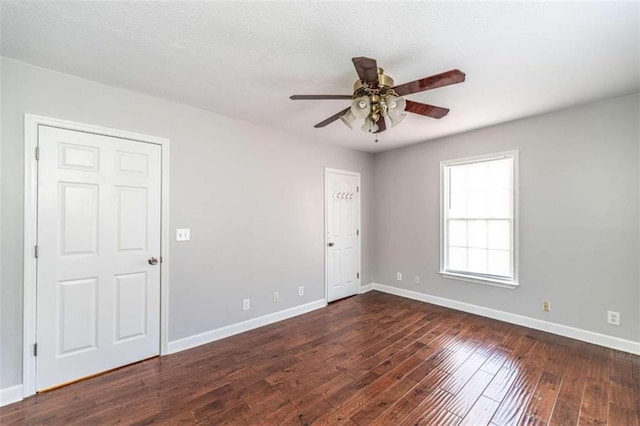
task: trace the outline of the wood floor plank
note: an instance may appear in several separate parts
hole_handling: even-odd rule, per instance
[[[547,372],[543,372],[524,412],[520,423],[527,424],[547,424],[554,406],[561,382],[561,378]]]
[[[491,421],[493,425],[502,426],[511,425],[517,423],[524,411],[539,380],[542,373],[537,367],[530,367],[519,371],[516,378],[503,398],[499,407]]]
[[[507,357],[509,356],[510,352],[502,348],[494,349],[490,356],[480,368],[482,370],[494,376],[501,368],[506,361]]]
[[[608,388],[606,383],[594,380],[587,380],[584,390],[578,425],[606,425],[608,420]]]
[[[384,425],[478,425],[547,424],[556,425],[599,424],[639,426],[640,388],[640,357],[450,309],[373,291],[333,303],[323,309],[182,352],[144,361],[0,408],[0,425],[134,424],[299,425],[309,424]]]
[[[451,402],[444,408],[461,418],[465,417],[471,408],[479,398],[484,390],[491,380],[493,376],[485,371],[477,370],[475,373],[455,395]]]
[[[471,355],[460,367],[455,370],[448,372],[452,373],[450,378],[441,386],[441,389],[456,395],[465,387],[472,377],[476,376],[481,367],[488,357],[484,354],[480,352],[476,352]],[[482,388],[477,396],[479,396],[494,376],[483,371],[481,376],[487,379],[486,383]]]
[[[503,366],[494,377],[483,393],[483,395],[498,402],[502,401],[514,382],[517,378],[519,373],[517,369],[513,368],[508,368]]]
[[[566,425],[576,425],[579,417],[586,377],[584,373],[589,360],[586,354],[582,354],[574,349],[571,353],[571,362],[564,373],[556,402],[549,423],[551,425],[563,426]]]
[[[444,371],[434,368],[409,392],[402,397],[377,418],[372,421],[371,425],[394,425],[404,423],[404,419],[412,412],[416,409],[419,404],[429,395],[439,387],[450,375]],[[411,374],[407,377],[411,378]]]
[[[461,425],[468,426],[488,425],[491,419],[499,406],[499,402],[493,400],[484,396],[480,396],[471,409],[462,420]]]

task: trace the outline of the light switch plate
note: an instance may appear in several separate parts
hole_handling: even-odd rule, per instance
[[[190,229],[184,228],[186,229],[176,229],[176,241],[189,241],[190,239]]]

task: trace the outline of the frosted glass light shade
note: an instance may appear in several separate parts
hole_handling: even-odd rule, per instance
[[[350,111],[352,110],[348,110],[346,113],[341,116],[340,115],[340,120],[347,126],[352,129],[353,128],[353,124],[356,118],[356,116]]]
[[[389,113],[389,118],[391,122],[392,127],[394,127],[398,124],[405,118],[407,114],[405,113],[403,113],[397,116],[393,116],[390,114]]]
[[[387,107],[387,115],[391,118],[398,118],[403,115],[406,107],[406,102],[404,98],[393,96],[389,96],[385,99],[385,103]],[[397,125],[401,120],[401,119],[396,122]]]
[[[364,122],[363,127],[362,125],[361,129],[366,132],[373,133],[377,131],[378,129],[378,125],[372,121],[369,117],[367,117]]]
[[[366,96],[361,96],[363,97],[357,98],[353,101],[351,105],[350,112],[357,118],[364,118],[368,116],[370,112],[370,99]]]

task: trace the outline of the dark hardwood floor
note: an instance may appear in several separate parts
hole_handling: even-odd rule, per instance
[[[0,424],[189,424],[290,425],[309,424],[444,425],[581,424],[638,425],[640,406],[640,357],[549,334],[382,293],[372,292],[331,304],[327,308],[174,355],[152,359],[0,408]]]

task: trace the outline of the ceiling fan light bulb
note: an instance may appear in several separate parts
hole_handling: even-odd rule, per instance
[[[356,118],[354,114],[349,109],[346,113],[341,116],[340,115],[340,120],[347,126],[352,129],[353,128],[353,124]]]
[[[370,102],[368,96],[363,96],[358,98],[353,101],[351,105],[350,112],[357,118],[364,118],[368,116],[370,112]]]

